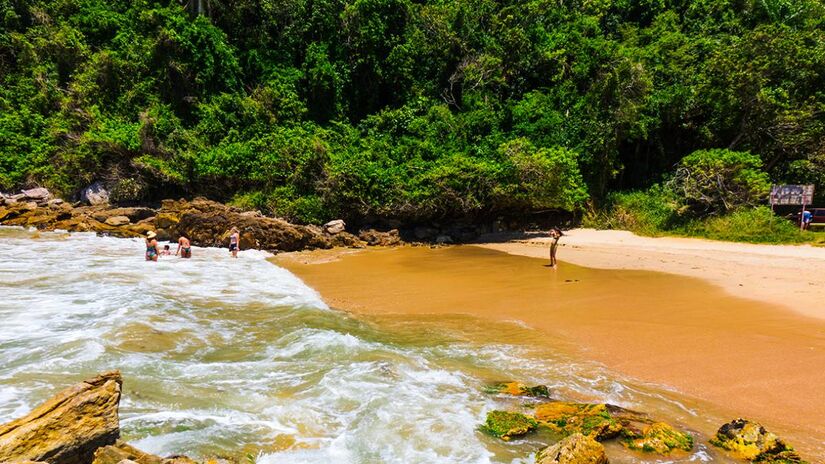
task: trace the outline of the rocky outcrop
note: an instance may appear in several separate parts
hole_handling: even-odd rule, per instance
[[[775,434],[768,431],[760,424],[745,419],[739,418],[721,426],[714,437],[709,441],[713,445],[727,450],[736,457],[747,460],[762,463],[781,463],[785,464],[805,462],[794,450]]]
[[[535,420],[523,414],[512,412],[495,410],[488,413],[486,419],[485,423],[482,427],[482,430],[495,437],[501,438],[506,441],[512,438],[525,435],[535,430],[538,424]]]
[[[190,201],[182,200],[166,200],[159,210],[144,207],[114,208],[104,205],[74,207],[67,203],[53,199],[42,192],[36,192],[41,201],[22,201],[29,197],[19,193],[10,201],[4,196],[4,203],[0,207],[0,223],[14,226],[33,227],[43,230],[64,230],[72,232],[94,232],[104,235],[124,237],[139,237],[155,230],[159,240],[175,240],[181,235],[186,235],[195,246],[227,246],[231,228],[238,227],[241,237],[241,249],[261,249],[273,251],[293,251],[309,249],[340,247],[365,247],[364,241],[345,231],[343,221],[333,221],[324,227],[291,224],[281,219],[264,216],[259,212],[244,211],[202,198]],[[401,243],[397,230],[386,233],[376,233],[375,244],[387,245]]]
[[[47,461],[51,464],[84,464],[92,461],[95,450],[103,446],[114,444],[119,436],[118,408],[121,395],[121,376],[118,370],[102,374],[61,391],[26,416],[0,426],[0,462],[11,461]]]
[[[335,246],[357,246],[362,243],[354,235],[343,232],[333,235],[325,233],[320,227],[296,225],[280,219],[244,212],[210,200],[199,198],[192,201],[164,201],[161,210],[162,218],[156,217],[156,226],[164,225],[168,228],[158,227],[160,236],[160,229],[166,232],[172,237],[185,234],[196,246],[228,246],[231,227],[236,227],[240,230],[241,249],[252,248],[279,251],[295,251],[307,249],[328,248]]]
[[[577,433],[567,437],[559,442],[542,450],[537,453],[536,460],[536,464],[608,464],[609,461],[605,453],[604,446],[592,438],[582,434]]]

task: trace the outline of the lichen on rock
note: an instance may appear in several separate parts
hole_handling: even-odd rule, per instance
[[[666,455],[675,449],[687,451],[691,450],[693,446],[693,439],[691,435],[678,431],[668,424],[661,422],[657,422],[646,427],[640,432],[627,428],[623,429],[622,434],[624,437],[622,443],[630,449],[648,452],[653,452]]]
[[[775,434],[767,431],[761,424],[744,419],[738,418],[720,427],[715,436],[709,441],[713,445],[727,450],[736,457],[759,463],[786,464],[800,464],[805,462],[794,450]]]
[[[485,423],[480,429],[493,436],[506,440],[516,437],[525,435],[535,430],[538,424],[535,420],[521,413],[495,410],[488,413]]]
[[[570,435],[576,433],[580,433],[598,440],[604,440],[618,436],[622,429],[621,423],[613,417],[605,404],[595,404],[560,402],[550,402],[538,405],[535,410],[535,417],[538,422],[563,435]]]

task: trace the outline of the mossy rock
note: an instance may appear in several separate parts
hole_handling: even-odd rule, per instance
[[[599,443],[592,438],[577,433],[569,436],[557,443],[539,451],[536,456],[536,464],[609,464],[603,445]]]
[[[488,413],[485,424],[481,427],[483,431],[491,435],[504,440],[508,440],[512,438],[525,435],[535,430],[538,424],[535,420],[523,414],[519,413],[495,410]]]
[[[804,464],[805,462],[795,451],[775,434],[767,431],[763,426],[758,423],[739,418],[723,425],[717,432],[715,437],[710,440],[711,444],[726,450],[736,457],[755,462],[777,464]]]
[[[673,427],[666,423],[658,422],[647,427],[639,433],[626,429],[622,432],[624,438],[623,443],[627,448],[640,451],[653,452],[663,455],[667,455],[674,449],[689,451],[693,448],[693,439],[691,435],[677,431]]]
[[[559,402],[551,402],[538,405],[535,410],[536,420],[541,424],[560,434],[567,435],[579,433],[597,440],[604,440],[618,436],[622,429],[622,424],[612,416],[606,404],[594,404]]]
[[[543,385],[538,385],[529,387],[519,382],[505,382],[501,383],[497,383],[485,388],[485,393],[496,394],[505,394],[515,396],[522,396],[542,398],[550,398],[550,393],[548,387]]]

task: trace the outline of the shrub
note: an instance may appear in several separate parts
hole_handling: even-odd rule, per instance
[[[796,225],[785,219],[777,216],[766,205],[753,208],[744,208],[723,216],[713,217],[703,220],[692,221],[676,231],[688,235],[718,240],[758,243],[801,243],[813,240],[813,233],[800,231]]]
[[[723,149],[697,150],[684,157],[678,165],[674,177],[668,182],[669,186],[700,214],[713,214],[730,212],[742,206],[755,205],[766,196],[770,188],[769,176],[762,169],[762,162],[759,157],[748,152],[740,152]]]

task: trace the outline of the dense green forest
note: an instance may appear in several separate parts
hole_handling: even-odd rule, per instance
[[[661,228],[678,218],[725,217],[762,202],[771,182],[813,183],[825,190],[825,7],[818,0],[193,0],[0,0],[0,191],[40,184],[70,196],[93,181],[106,182],[116,200],[127,203],[198,194],[309,223],[342,217],[359,222],[382,217],[414,222],[555,210],[583,213],[613,204],[611,210],[641,208],[656,216],[648,226]],[[611,215],[619,227],[634,223]]]

